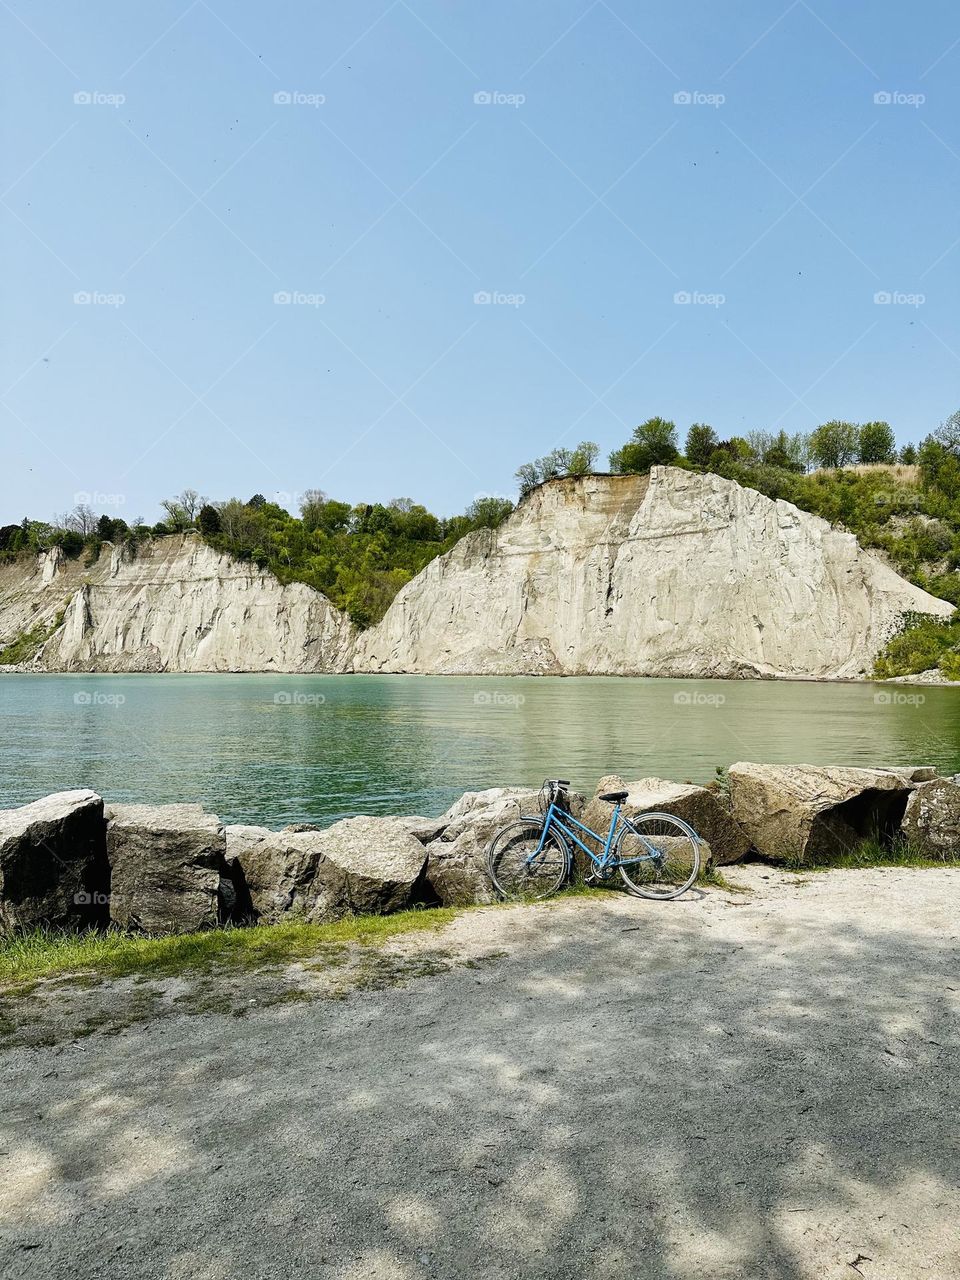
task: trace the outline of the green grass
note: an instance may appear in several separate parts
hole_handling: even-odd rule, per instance
[[[827,871],[837,869],[901,868],[940,869],[947,867],[960,867],[960,859],[946,856],[937,858],[920,848],[901,842],[888,847],[873,839],[868,839],[853,849],[841,850],[829,858],[822,858],[815,862],[792,860],[786,863],[787,870],[798,872]]]
[[[322,960],[324,969],[335,965],[342,950],[350,945],[377,946],[403,934],[441,929],[465,911],[478,909],[468,906],[410,910],[384,916],[352,916],[324,925],[292,921],[276,925],[220,929],[169,937],[131,935],[118,930],[78,934],[59,930],[39,929],[0,936],[0,987],[18,987],[20,995],[29,994],[36,981],[54,979],[83,984],[90,980],[135,977],[141,980],[195,973],[234,973],[314,957]],[[541,905],[561,902],[570,897],[600,899],[621,888],[618,881],[601,887],[574,883]],[[702,872],[697,883],[732,892],[739,891],[716,870]]]
[[[437,908],[402,912],[387,916],[353,916],[330,924],[318,925],[296,922],[250,928],[222,929],[171,937],[134,936],[118,931],[78,934],[42,929],[0,937],[0,985],[10,985],[70,975],[95,974],[106,979],[142,975],[159,978],[191,972],[236,971],[284,963],[351,945],[375,946],[404,933],[442,928],[456,917],[458,908]]]
[[[720,869],[713,867],[706,870],[701,870],[696,884],[722,890],[729,893],[740,894],[749,894],[751,890],[743,886],[734,884],[725,877]]]
[[[919,673],[936,668],[945,678],[953,680],[960,679],[960,613],[946,620],[913,613],[903,615],[901,631],[889,640],[885,648],[875,659],[874,674],[883,679]]]
[[[11,643],[0,649],[0,665],[14,665],[30,661],[45,642],[49,639],[62,623],[64,614],[60,612],[48,626],[39,624],[31,630],[20,633]]]

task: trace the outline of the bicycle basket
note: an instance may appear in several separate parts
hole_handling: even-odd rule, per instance
[[[541,814],[546,815],[551,804],[555,804],[558,808],[567,809],[567,799],[566,784],[559,780],[548,779],[544,781],[540,789],[538,799],[538,806]]]

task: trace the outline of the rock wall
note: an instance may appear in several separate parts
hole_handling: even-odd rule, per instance
[[[232,671],[342,672],[350,669],[355,633],[352,623],[321,594],[301,583],[283,585],[270,573],[215,551],[193,533],[146,542],[136,553],[106,544],[95,566],[64,560],[57,550],[44,555],[25,578],[22,566],[7,566],[0,574],[0,642],[40,625],[51,626],[61,611],[64,621],[36,656],[40,669],[71,671],[145,672]]]
[[[81,929],[110,922],[127,930],[164,934],[190,932],[223,924],[275,924],[296,919],[320,923],[358,914],[384,914],[413,906],[482,904],[497,900],[487,865],[492,839],[521,815],[539,815],[539,789],[508,787],[466,793],[439,817],[355,816],[321,829],[306,822],[275,831],[253,826],[223,824],[196,804],[108,805],[91,790],[63,792],[15,809],[0,809],[0,934],[50,925]],[[592,799],[567,791],[568,810],[603,836],[612,820],[611,787],[628,819],[645,813],[672,814],[694,827],[704,871],[756,853],[775,863],[829,865],[866,842],[887,848],[893,861],[906,852],[960,867],[960,777],[940,778],[932,767],[865,768],[767,765],[741,761],[728,769],[728,786],[697,787],[653,777],[627,783],[615,774],[600,779]],[[574,878],[596,871],[571,843],[568,866]]]
[[[908,610],[948,616],[953,607],[912,585],[826,521],[717,476],[658,466],[647,476],[593,476],[552,482],[534,491],[498,530],[470,534],[402,589],[381,624],[359,637],[354,663],[357,671],[500,674],[528,673],[641,675],[683,677],[855,677],[871,673],[873,659]]]

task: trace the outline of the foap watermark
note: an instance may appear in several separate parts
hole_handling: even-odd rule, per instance
[[[122,293],[111,293],[96,291],[78,291],[73,294],[73,305],[106,306],[117,308],[125,304],[126,296]]]
[[[313,108],[317,108],[326,104],[326,95],[322,93],[293,90],[286,90],[273,93],[273,104],[280,106],[305,106]]]
[[[118,708],[124,705],[127,697],[121,693],[106,693],[95,690],[80,690],[73,695],[73,703],[78,706],[105,706]]]
[[[506,493],[485,491],[481,491],[473,495],[473,502],[498,501],[504,501],[513,503],[516,497],[516,493]]]
[[[497,90],[484,90],[473,93],[473,104],[480,106],[506,106],[518,108],[526,102],[526,95],[522,93],[510,93]]]
[[[273,701],[274,705],[293,706],[320,706],[326,703],[326,697],[320,693],[297,691],[281,691],[274,694]]]
[[[473,305],[507,306],[517,308],[525,304],[526,295],[522,293],[510,293],[498,291],[491,291],[481,290],[473,294]]]
[[[473,705],[480,707],[507,707],[516,709],[524,705],[526,700],[525,695],[500,691],[479,691],[473,695]]]
[[[892,91],[878,91],[873,94],[873,104],[880,106],[907,106],[916,109],[923,105],[926,101],[926,95],[922,93],[909,93],[896,90]]]
[[[121,506],[126,504],[126,496],[122,494],[114,494],[101,492],[96,491],[78,491],[73,496],[74,505],[101,507],[108,506]]]
[[[882,290],[874,293],[873,298],[874,305],[908,306],[918,308],[926,303],[926,296],[922,293],[912,293]]]
[[[678,91],[673,94],[673,101],[675,105],[707,106],[716,109],[724,105],[727,97],[722,93],[707,93],[697,90],[693,91]]]
[[[108,106],[116,109],[126,103],[126,95],[122,93],[109,93],[98,90],[89,90],[85,91],[78,91],[73,94],[73,105],[92,106]]]
[[[722,293],[712,293],[682,290],[674,293],[673,298],[674,305],[710,306],[716,308],[724,305],[726,301],[726,295]]]
[[[270,501],[276,505],[288,511],[293,511],[299,509],[305,498],[305,494],[298,491],[283,491],[279,490],[272,493]]]
[[[324,305],[326,301],[325,295],[321,293],[282,290],[274,293],[273,298],[274,305],[319,307]]]
[[[882,492],[875,494],[873,501],[877,507],[888,507],[898,510],[918,510],[925,504],[921,494],[902,491]]]
[[[709,693],[697,690],[684,690],[676,692],[673,696],[674,705],[682,706],[719,707],[726,703],[726,696],[722,693]]]
[[[873,700],[876,705],[890,705],[920,707],[926,702],[926,696],[922,693],[909,693],[898,690],[882,690],[875,693]]]
[[[73,903],[78,906],[102,906],[109,905],[111,899],[111,895],[100,891],[86,891],[82,890],[77,892],[73,895]]]

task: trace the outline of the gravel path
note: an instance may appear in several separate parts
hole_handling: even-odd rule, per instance
[[[400,950],[444,948],[459,960],[452,968],[387,989],[276,1007],[240,1018],[214,1013],[169,1017],[121,1033],[0,1055],[5,1094],[0,1133],[0,1273],[4,1277],[230,1280],[305,1276],[357,1280],[673,1277],[878,1280],[960,1277],[959,871],[836,872],[799,879],[751,866],[730,873],[750,894],[711,892],[678,904],[643,903],[617,895],[538,908],[468,913],[440,935],[410,939]]]

